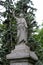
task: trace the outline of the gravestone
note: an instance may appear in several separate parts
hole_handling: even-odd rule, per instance
[[[20,14],[20,18],[15,17],[17,21],[17,26],[18,24],[17,29],[17,42],[18,40],[16,47],[15,45],[15,49],[11,51],[12,52],[5,57],[10,61],[10,65],[35,65],[35,64],[38,60],[38,58],[36,54],[34,54],[36,53],[32,51],[29,49],[31,48],[26,45],[27,41],[27,27],[28,29],[26,22],[27,21],[23,18],[23,14]]]

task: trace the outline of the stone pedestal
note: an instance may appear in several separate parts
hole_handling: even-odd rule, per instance
[[[30,48],[26,45],[23,43],[24,44],[17,45],[14,50],[10,51],[12,52],[5,57],[10,61],[10,65],[34,65],[35,63],[38,59],[38,58],[35,53],[35,52],[30,51]]]

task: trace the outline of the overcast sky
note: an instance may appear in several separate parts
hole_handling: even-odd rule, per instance
[[[39,23],[37,24],[41,24],[43,21],[43,0],[32,0],[34,4],[34,8],[35,7],[37,8],[36,17],[36,21]]]
[[[35,8],[37,8],[37,10],[35,14],[36,14],[36,21],[39,23],[37,24],[41,24],[43,21],[43,0],[32,0]],[[3,7],[0,7],[0,10],[1,8],[2,10],[1,9],[0,11],[3,11],[3,9]],[[16,1],[18,0],[14,0]]]

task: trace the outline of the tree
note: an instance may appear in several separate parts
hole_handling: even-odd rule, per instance
[[[3,20],[3,32],[2,36],[3,34],[2,39],[3,46],[1,47],[5,47],[3,48],[8,47],[9,51],[10,49],[11,51],[12,45],[14,46],[16,42],[15,43],[16,31],[16,21],[13,16],[13,12],[14,8],[12,0],[10,1],[11,0],[7,0],[3,3],[5,4],[2,3],[5,8],[7,10],[3,13],[3,17],[6,18],[4,22]],[[1,2],[2,2],[2,1],[1,0]]]
[[[4,12],[2,16],[5,18],[6,18],[4,22],[3,20],[3,32],[2,36],[3,34],[2,39],[2,45],[3,43],[2,47],[4,48],[8,48],[7,49],[11,50],[11,46],[13,48],[14,45],[15,47],[16,40],[16,36],[17,32],[15,31],[17,31],[16,26],[17,28],[16,23],[16,21],[13,15],[15,13],[16,16],[20,16],[18,15],[23,12],[24,16],[24,17],[26,20],[28,27],[28,41],[29,39],[29,38],[33,32],[33,27],[37,27],[35,26],[37,25],[35,19],[34,21],[35,16],[34,11],[36,11],[36,9],[32,7],[31,6],[32,5],[33,7],[33,4],[31,0],[24,0],[20,1],[22,0],[18,1],[16,2],[18,3],[15,3],[16,8],[15,6],[14,8],[13,1],[11,0],[6,0],[5,2],[1,1],[0,2],[1,5],[5,7],[6,11]],[[28,4],[29,4],[29,5],[28,6]],[[14,12],[14,13],[13,14],[13,12]],[[30,5],[30,4],[31,4],[31,5]]]
[[[39,59],[42,63],[43,65],[43,28],[40,29],[39,27],[36,32],[37,33],[39,34],[34,34],[33,37],[34,37],[36,41],[38,41],[39,44],[36,49],[36,52],[39,58]]]
[[[9,53],[12,49],[14,49],[17,40],[16,40],[16,35],[17,35],[17,24],[16,24],[16,19],[14,17],[13,14],[15,14],[15,16],[19,16],[20,13],[23,13],[24,14],[24,17],[26,20],[28,26],[28,43],[29,43],[29,39],[32,41],[30,43],[35,41],[33,41],[34,39],[32,38],[32,40],[31,39],[30,36],[32,36],[32,34],[34,31],[33,28],[37,26],[36,21],[35,21],[35,14],[34,14],[34,11],[36,11],[36,9],[35,8],[33,8],[33,4],[31,0],[19,0],[19,1],[17,1],[17,3],[14,4],[13,6],[13,1],[12,0],[6,0],[4,3],[3,1],[0,1],[0,5],[4,6],[6,10],[4,13],[1,13],[1,16],[3,16],[5,18],[5,21],[3,21],[3,24],[0,26],[1,28],[0,30],[2,30],[1,33],[3,35],[1,36],[1,41],[3,41],[1,43],[2,44],[2,47],[1,48],[3,49],[1,51],[3,51],[4,50],[4,55],[3,55],[3,58],[6,58],[4,56]],[[14,5],[17,7],[14,7]],[[1,52],[1,53],[3,53]],[[1,26],[2,26],[2,27]],[[33,45],[32,45],[33,46]],[[32,47],[33,48],[33,47]],[[6,61],[6,60],[5,61]]]
[[[0,31],[1,37],[0,35],[1,40],[1,44],[2,44],[1,48],[0,52],[1,50],[0,55],[0,56],[4,65],[7,63],[8,64],[6,61],[6,54],[10,53],[11,50],[15,48],[16,40],[16,29],[17,25],[16,27],[16,21],[14,17],[13,16],[14,7],[13,4],[12,0],[6,0],[5,2],[1,1],[0,0],[0,5],[4,6],[6,10],[4,13],[1,13],[1,17],[2,15],[5,19],[6,17],[5,22],[4,20],[2,24],[0,24]]]
[[[30,0],[19,0],[19,2],[18,0],[16,4],[15,2],[16,9],[15,7],[15,15],[18,16],[19,16],[20,13],[23,13],[24,15],[24,19],[25,17],[28,27],[28,42],[29,44],[29,39],[32,39],[29,37],[32,37],[32,33],[34,32],[33,28],[36,27],[37,29],[37,24],[35,20],[35,16],[34,11],[36,11],[36,8],[33,8],[33,4],[34,5],[32,1]],[[27,45],[29,45],[28,43]]]

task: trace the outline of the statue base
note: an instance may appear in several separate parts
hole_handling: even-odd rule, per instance
[[[36,52],[30,51],[30,49],[27,45],[23,44],[20,44],[16,46],[14,50],[10,51],[12,52],[5,57],[10,61],[10,65],[33,65],[37,62],[35,61],[38,61],[38,58],[35,53]]]

